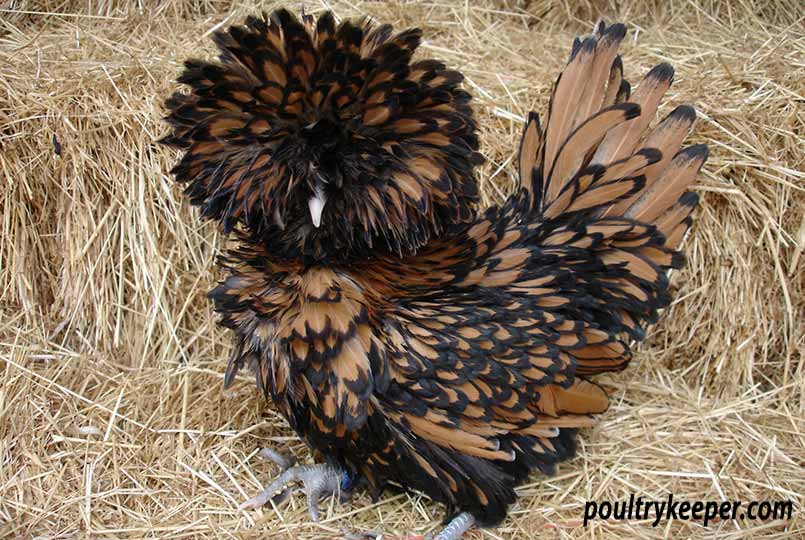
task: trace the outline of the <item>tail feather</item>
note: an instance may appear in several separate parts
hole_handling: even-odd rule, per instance
[[[612,77],[613,67],[619,71],[618,88],[622,77],[622,64],[617,56],[617,50],[626,33],[626,27],[622,24],[615,24],[607,27],[602,21],[597,27],[596,35],[597,39],[594,61],[590,67],[586,85],[584,85],[582,97],[576,108],[575,125],[579,125],[599,110],[615,104],[614,100],[610,103],[606,103],[605,97],[608,79]]]
[[[565,186],[575,175],[582,163],[586,154],[607,132],[611,132],[612,128],[640,115],[640,106],[630,103],[622,103],[602,110],[585,120],[569,134],[559,150],[550,170],[551,184],[560,188]],[[559,193],[548,193],[554,199]]]
[[[684,139],[690,132],[695,121],[696,114],[694,109],[687,105],[681,105],[668,115],[649,133],[640,145],[643,149],[650,148],[659,150],[661,158],[645,171],[647,180],[646,185],[647,190],[663,174],[668,167],[671,160],[681,147]],[[622,215],[635,202],[635,198],[631,198],[614,205],[603,215]]]
[[[703,145],[694,145],[683,150],[676,154],[660,178],[642,191],[636,201],[624,212],[624,216],[643,222],[652,223],[664,212],[677,202],[677,201],[697,175],[708,155],[707,147]]]
[[[688,105],[680,105],[652,128],[651,123],[674,77],[673,67],[663,63],[650,70],[634,91],[623,77],[623,65],[616,49],[626,34],[623,25],[599,25],[592,37],[575,40],[568,65],[555,83],[544,125],[534,112],[530,114],[523,133],[519,158],[520,177],[534,226],[546,231],[540,241],[575,257],[578,249],[585,250],[589,266],[577,266],[578,287],[586,292],[590,301],[586,315],[608,336],[607,346],[591,343],[573,353],[577,361],[576,375],[585,376],[621,369],[629,362],[628,338],[641,339],[645,336],[644,325],[656,321],[658,311],[669,304],[667,270],[681,267],[685,258],[677,250],[687,231],[699,197],[687,191],[708,156],[705,145],[681,146],[695,123],[695,111]],[[558,404],[554,393],[545,393],[543,403],[550,411]],[[584,414],[595,409],[596,399],[590,399],[588,410],[566,411]],[[594,387],[583,386],[585,396],[596,397]]]
[[[553,163],[561,147],[574,127],[575,107],[581,98],[594,57],[596,42],[594,38],[588,38],[575,49],[570,62],[565,70],[559,77],[555,85],[546,124],[544,163],[549,164]],[[555,183],[546,185],[546,194],[551,200],[555,197],[562,186]]]
[[[623,77],[623,65],[620,56],[616,56],[611,66],[603,101],[602,106],[608,106],[625,101],[630,97],[631,89],[630,84]]]
[[[666,237],[666,246],[671,249],[677,249],[684,235],[691,223],[691,215],[698,203],[699,198],[695,193],[687,192],[680,197],[676,203],[662,214],[655,222],[656,228]]]
[[[632,154],[649,123],[653,119],[662,97],[669,88],[673,78],[674,70],[669,64],[660,64],[651,70],[645,77],[636,90],[628,100],[641,106],[641,114],[635,118],[622,123],[608,132],[604,139],[599,145],[593,157],[591,162],[595,164],[606,164],[627,157]]]
[[[667,245],[671,248],[670,235],[685,235],[678,228],[683,225],[697,202],[693,197],[682,198],[707,157],[707,149],[702,144],[680,149],[695,120],[695,111],[688,105],[679,106],[653,128],[649,128],[664,95],[672,83],[675,70],[668,64],[659,64],[649,71],[633,94],[629,83],[623,77],[623,64],[616,50],[627,32],[622,24],[606,25],[600,22],[593,36],[575,40],[568,65],[555,83],[544,128],[536,113],[531,113],[523,131],[519,159],[520,178],[532,211],[543,219],[558,219],[566,215],[581,213],[596,218],[627,218],[654,225],[666,236]]]
[[[655,148],[643,148],[630,156],[621,160],[611,163],[605,168],[605,172],[601,177],[600,183],[613,182],[639,173],[647,177],[649,176],[649,167],[656,165],[663,158],[662,153]],[[606,213],[602,211],[602,215]]]

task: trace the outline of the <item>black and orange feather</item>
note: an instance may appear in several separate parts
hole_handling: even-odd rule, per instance
[[[258,241],[271,244],[273,254],[335,259],[379,246],[399,253],[416,249],[445,226],[470,219],[479,196],[471,171],[481,161],[468,94],[459,87],[463,76],[434,60],[411,61],[421,39],[421,30],[413,29],[394,34],[390,25],[373,25],[367,20],[337,24],[332,13],[298,19],[284,9],[267,16],[247,18],[246,24],[213,34],[221,54],[218,62],[188,60],[178,81],[190,87],[190,93],[175,93],[166,103],[173,131],[162,142],[184,150],[184,157],[172,170],[179,182],[188,184],[186,193],[204,216],[221,222],[226,233],[241,224]],[[320,229],[311,225],[303,202],[318,189],[329,194]]]
[[[460,76],[436,64],[408,63],[419,32],[392,33],[344,23],[335,29],[331,14],[300,24],[281,11],[267,20],[249,20],[250,30],[234,29],[216,39],[225,52],[222,65],[192,63],[185,77],[196,93],[170,100],[177,144],[190,149],[177,169],[180,179],[191,182],[189,193],[207,214],[227,222],[241,219],[247,228],[223,262],[229,274],[210,295],[236,340],[225,383],[245,364],[254,368],[259,388],[273,401],[303,440],[326,457],[366,481],[376,495],[389,483],[421,491],[448,505],[448,513],[468,511],[483,525],[498,523],[515,497],[514,489],[534,468],[550,474],[558,463],[574,454],[576,432],[609,406],[607,396],[589,377],[627,367],[633,341],[643,339],[646,327],[670,301],[667,272],[685,262],[679,249],[698,199],[688,188],[708,155],[706,146],[681,147],[696,118],[692,107],[680,106],[652,128],[650,124],[674,71],[664,63],[650,71],[632,94],[617,49],[626,27],[599,25],[594,35],[574,43],[570,61],[555,85],[544,125],[532,112],[524,128],[519,155],[520,191],[499,207],[475,212],[475,128],[465,95],[457,87]],[[307,223],[304,203],[284,195],[291,184],[281,176],[299,165],[279,158],[294,152],[318,152],[299,139],[298,130],[317,118],[306,100],[340,111],[337,95],[312,83],[292,100],[285,87],[282,99],[256,100],[264,83],[301,71],[298,80],[325,81],[343,90],[340,51],[354,46],[374,59],[349,95],[374,96],[384,84],[380,97],[343,102],[350,114],[330,116],[328,131],[350,131],[344,155],[366,153],[361,170],[368,173],[416,208],[417,225],[400,217],[408,213],[387,202],[366,214],[381,190],[349,191],[354,207],[332,206],[330,217],[348,242],[339,244],[339,255],[304,248],[310,238],[286,233]],[[360,240],[369,231],[383,239],[405,239],[389,249]],[[235,173],[229,163],[244,163],[268,154],[259,177],[252,165]],[[283,233],[271,217],[274,207],[302,224],[287,222]],[[256,136],[251,122],[271,123],[270,136]],[[246,102],[253,108],[272,104],[271,114],[246,114]],[[398,89],[411,89],[418,102],[394,98]],[[241,105],[230,106],[236,89],[246,85]],[[400,184],[401,169],[411,178],[410,191]],[[412,163],[424,158],[432,175]],[[383,147],[398,144],[391,159]]]

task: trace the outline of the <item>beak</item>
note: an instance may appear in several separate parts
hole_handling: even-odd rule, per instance
[[[312,222],[315,228],[319,228],[321,224],[322,211],[326,203],[326,196],[321,188],[317,188],[314,195],[309,199],[308,204]]]
[[[280,214],[279,208],[275,207],[274,210],[274,219],[275,223],[281,230],[285,230],[285,225]]]

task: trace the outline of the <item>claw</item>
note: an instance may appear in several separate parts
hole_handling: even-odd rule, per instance
[[[327,495],[340,494],[343,471],[339,468],[330,464],[306,465],[294,466],[295,460],[269,449],[264,449],[260,452],[260,456],[275,462],[282,470],[281,474],[268,486],[256,496],[244,502],[238,507],[238,511],[260,508],[271,500],[276,504],[286,499],[290,492],[290,488],[285,486],[294,481],[299,481],[303,483],[308,501],[308,510],[312,521],[318,522],[319,518],[318,503],[321,497]],[[278,495],[274,494],[282,490]]]

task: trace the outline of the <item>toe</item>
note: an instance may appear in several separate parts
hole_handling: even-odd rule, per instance
[[[244,502],[238,507],[238,511],[243,511],[249,509],[255,509],[259,508],[263,506],[268,502],[269,497],[264,490],[256,496]]]
[[[312,521],[316,523],[319,522],[319,500],[321,493],[315,492],[308,495],[308,512]]]
[[[290,495],[292,490],[290,487],[286,487],[283,491],[271,498],[271,502],[276,505],[278,505],[286,501]]]
[[[276,451],[270,448],[263,448],[259,453],[260,457],[270,460],[279,466],[283,471],[289,469],[295,464],[296,460],[294,456],[287,456]]]

